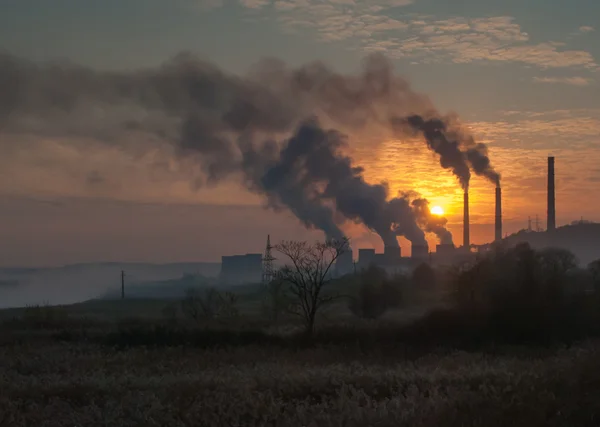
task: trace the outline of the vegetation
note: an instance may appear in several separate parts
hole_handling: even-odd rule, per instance
[[[0,425],[113,426],[158,425],[181,426],[245,425],[352,426],[595,426],[600,415],[600,397],[597,386],[600,381],[600,297],[597,282],[597,262],[580,269],[571,254],[558,250],[535,251],[525,244],[512,249],[500,248],[476,261],[449,269],[417,268],[410,277],[388,275],[375,268],[339,280],[299,280],[298,271],[287,271],[296,282],[277,280],[260,294],[246,289],[235,294],[211,290],[189,292],[181,302],[103,301],[64,307],[41,306],[0,313]],[[306,341],[307,317],[290,314],[288,304],[300,304],[299,294],[317,301],[310,340]],[[447,296],[439,306],[430,305],[429,314],[412,321],[400,316],[430,293]],[[417,286],[426,290],[418,298],[407,291]],[[307,284],[305,293],[289,291],[301,283]],[[321,285],[315,298],[314,283]],[[99,315],[103,310],[114,317]],[[335,299],[342,294],[351,299]]]
[[[385,270],[373,266],[359,274],[359,288],[356,296],[351,298],[349,306],[352,313],[361,318],[370,319],[378,319],[390,309],[399,307],[402,300],[402,291],[407,280],[404,276],[397,276],[389,278]]]
[[[326,287],[332,280],[331,272],[336,260],[343,254],[348,251],[349,245],[347,238],[340,241],[330,240],[324,243],[318,242],[312,245],[306,242],[290,241],[285,241],[275,246],[276,250],[284,255],[289,259],[289,263],[278,272],[277,279],[288,285],[288,291],[293,295],[289,307],[291,312],[299,316],[303,321],[305,333],[308,337],[313,334],[317,315],[322,308],[334,301],[335,296],[324,291]]]

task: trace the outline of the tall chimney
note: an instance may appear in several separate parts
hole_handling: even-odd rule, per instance
[[[469,198],[468,191],[464,191],[464,216],[463,221],[464,219],[463,226],[463,246],[466,250],[470,251],[470,235],[469,204]]]
[[[556,228],[555,207],[555,185],[554,162],[554,157],[548,157],[548,168],[547,209],[547,231],[553,230]]]
[[[495,241],[499,241],[502,240],[502,208],[501,187],[497,184],[495,194],[496,198],[495,203]]]

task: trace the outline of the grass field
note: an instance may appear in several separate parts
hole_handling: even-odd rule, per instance
[[[331,335],[310,345],[283,345],[275,341],[257,344],[252,341],[204,345],[201,338],[192,345],[169,341],[160,346],[125,345],[118,348],[106,336],[126,341],[140,333],[131,324],[168,328],[163,312],[174,301],[93,301],[60,308],[30,308],[0,312],[3,323],[0,344],[0,426],[404,426],[596,426],[600,424],[600,341],[590,340],[568,347],[559,345],[547,348],[492,346],[466,352],[446,346],[419,348],[400,342],[381,332],[413,316],[399,311],[381,320],[361,323],[362,339],[346,337],[322,318],[323,330]],[[235,324],[241,328],[259,324],[250,303]],[[331,322],[349,322],[340,305],[329,313]],[[198,328],[186,332],[208,337],[206,329]]]

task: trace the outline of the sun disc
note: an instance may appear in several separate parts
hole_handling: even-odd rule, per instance
[[[443,209],[439,206],[435,206],[431,208],[431,213],[435,215],[443,215],[444,213]]]

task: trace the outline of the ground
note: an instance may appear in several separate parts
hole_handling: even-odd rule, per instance
[[[598,426],[600,417],[600,341],[588,340],[570,346],[534,347],[487,347],[468,351],[446,347],[418,349],[397,342],[387,343],[383,334],[368,346],[348,340],[321,341],[311,346],[288,346],[272,343],[205,346],[201,343],[144,347],[127,345],[128,338],[116,332],[126,317],[136,317],[143,323],[157,322],[167,329],[160,313],[173,301],[126,301],[89,302],[59,309],[15,310],[0,313],[3,322],[0,337],[0,426],[264,426],[507,426]],[[50,313],[55,324],[43,326],[37,320]],[[374,332],[381,329],[383,320],[369,323]],[[403,315],[396,313],[384,322],[397,321]]]
[[[113,350],[94,345],[24,343],[0,347],[0,426],[231,426],[252,425],[311,426],[506,426],[596,425],[600,407],[600,369],[597,365],[600,343],[592,342],[542,355],[494,355],[459,352],[431,353],[411,360],[400,352],[367,355],[341,347],[289,350],[256,347],[204,350],[182,348]]]

